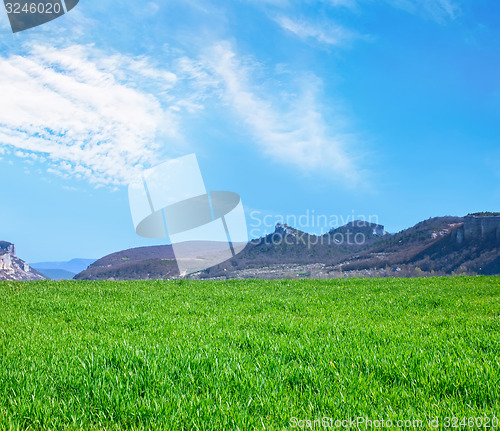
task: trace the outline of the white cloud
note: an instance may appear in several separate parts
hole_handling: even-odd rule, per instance
[[[182,153],[178,147],[183,141],[182,121],[189,119],[191,128],[197,119],[192,116],[208,106],[216,107],[222,103],[230,108],[226,122],[233,121],[235,112],[245,123],[254,137],[248,141],[272,160],[306,172],[325,171],[336,177],[354,182],[360,177],[357,167],[346,149],[351,139],[325,119],[317,95],[317,78],[280,83],[281,88],[266,92],[266,78],[258,82],[256,76],[258,69],[253,61],[246,62],[238,58],[227,44],[222,43],[208,50],[208,54],[195,59],[178,53],[172,57],[170,66],[160,67],[150,58],[128,56],[121,54],[108,55],[92,46],[73,45],[60,50],[47,45],[33,45],[25,55],[0,56],[0,155],[8,154],[46,164],[46,171],[63,177],[84,179],[97,186],[115,186],[126,184],[137,171]]]
[[[331,23],[322,24],[312,23],[306,20],[299,20],[284,16],[279,16],[274,19],[283,29],[292,33],[302,39],[314,39],[321,43],[332,45],[339,45],[355,37],[354,33],[341,26]]]
[[[302,171],[315,172],[322,170],[339,179],[355,183],[360,179],[360,172],[346,150],[349,138],[341,133],[331,133],[321,112],[321,107],[316,98],[314,79],[308,81],[298,96],[291,96],[284,102],[275,96],[260,96],[256,87],[252,85],[250,77],[256,72],[239,60],[227,44],[220,44],[213,48],[208,63],[216,75],[222,80],[224,87],[224,100],[247,125],[265,154],[274,160]]]
[[[177,123],[174,110],[166,109],[164,105],[178,106],[180,111],[191,100],[169,94],[170,89],[178,83],[175,73],[156,68],[148,58],[135,58],[122,55],[108,56],[90,46],[75,45],[64,49],[43,45],[31,46],[26,56],[12,55],[0,58],[0,139],[0,145],[16,150],[20,154],[37,154],[47,159],[50,172],[85,179],[96,185],[117,185],[126,183],[135,169],[151,165],[164,155],[160,144],[161,140],[175,140],[177,132]]]

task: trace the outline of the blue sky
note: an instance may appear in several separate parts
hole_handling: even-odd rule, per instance
[[[82,0],[72,12],[45,25],[12,35],[4,8],[0,14],[0,239],[16,243],[19,256],[29,261],[65,260],[76,257],[95,258],[129,247],[163,243],[136,236],[128,207],[127,183],[137,172],[172,158],[196,153],[208,190],[229,190],[241,194],[252,236],[272,231],[274,222],[303,215],[299,228],[316,233],[331,226],[315,226],[314,216],[324,215],[333,221],[359,216],[375,218],[392,233],[430,217],[500,209],[500,3],[492,0],[240,0],[228,1],[168,0],[147,2]]]

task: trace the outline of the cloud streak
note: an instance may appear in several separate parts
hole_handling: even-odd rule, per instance
[[[303,172],[315,172],[322,170],[339,179],[355,183],[360,180],[360,171],[346,151],[349,138],[341,133],[332,134],[321,112],[321,105],[317,100],[314,79],[309,79],[307,83],[303,83],[304,88],[297,96],[289,98],[286,102],[262,96],[252,83],[250,77],[254,74],[251,66],[243,64],[227,44],[219,44],[212,49],[208,63],[215,74],[222,80],[224,88],[223,99],[247,125],[264,154],[279,163],[288,165]]]
[[[384,0],[380,1],[368,0],[316,0],[308,1],[304,0],[295,2],[284,0],[247,0],[258,6],[267,7],[271,7],[282,12],[287,12],[287,16],[279,15],[277,18],[273,16],[274,21],[284,29],[289,31],[302,39],[313,38],[321,42],[333,45],[337,45],[343,40],[352,38],[355,33],[340,26],[331,24],[329,25],[312,23],[298,18],[291,18],[290,16],[298,5],[306,3],[319,5],[328,5],[335,9],[342,7],[348,9],[360,11],[364,8],[373,6],[378,7],[384,2],[392,7],[403,10],[407,12],[431,19],[440,23],[455,19],[461,14],[460,2],[457,0]]]
[[[458,2],[451,0],[385,0],[392,6],[406,11],[410,13],[419,14],[429,17],[438,22],[443,22],[447,20],[454,20],[459,16],[461,9]]]
[[[299,38],[304,40],[313,39],[320,43],[323,43],[329,45],[341,45],[355,37],[355,33],[341,26],[332,23],[322,24],[312,23],[306,20],[300,19],[295,19],[281,15],[275,18],[275,20],[283,29],[293,34]]]

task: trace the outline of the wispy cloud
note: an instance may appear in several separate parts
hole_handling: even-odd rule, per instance
[[[282,15],[275,17],[275,21],[285,30],[304,40],[313,39],[321,43],[332,45],[340,45],[356,37],[355,33],[343,27],[332,22],[324,23],[315,23],[302,19],[296,19]]]
[[[222,81],[224,90],[223,97],[226,103],[244,120],[259,146],[266,155],[279,163],[291,165],[295,169],[308,172],[324,171],[336,178],[354,183],[360,180],[360,171],[346,150],[350,138],[339,131],[333,131],[328,128],[321,111],[321,106],[316,97],[316,90],[313,78],[303,83],[303,87],[295,97],[290,97],[284,104],[278,95],[264,97],[251,80],[254,71],[251,66],[240,61],[228,44],[219,44],[212,49],[208,63],[212,70]]]
[[[448,20],[452,20],[458,17],[461,11],[459,3],[455,0],[385,0],[390,4],[395,7],[402,9],[410,13],[420,14],[420,15],[429,17],[434,20],[440,22]]]
[[[266,73],[258,81],[256,63],[239,58],[227,43],[219,43],[197,58],[179,52],[171,56],[169,65],[160,68],[151,58],[105,53],[91,46],[74,45],[61,49],[46,45],[32,45],[24,55],[0,56],[0,141],[0,152],[45,164],[47,172],[58,175],[83,179],[96,186],[116,186],[124,184],[139,170],[181,153],[183,123],[189,119],[192,128],[199,110],[222,105],[229,107],[226,117],[217,121],[232,123],[235,114],[244,121],[253,137],[247,141],[271,160],[305,172],[325,171],[336,178],[356,182],[360,177],[359,169],[347,150],[352,139],[325,119],[318,95],[319,79],[311,75],[301,80],[287,77],[279,89],[267,91],[266,81],[279,79],[276,75]]]
[[[357,4],[357,0],[322,0],[322,2],[331,5],[335,7],[341,7],[354,8]]]
[[[183,110],[189,99],[185,100],[168,93],[177,83],[177,77],[174,73],[157,68],[146,58],[135,58],[119,54],[110,56],[90,46],[73,45],[64,49],[58,49],[45,45],[31,46],[26,55],[12,55],[0,58],[0,95],[0,145],[11,149],[13,153],[23,156],[33,154],[49,164],[48,170],[59,175],[83,178],[96,185],[117,185],[126,183],[133,171],[152,164],[165,153],[159,142],[177,137],[176,112]]]
[[[296,6],[304,3],[322,5],[328,5],[334,8],[343,7],[349,9],[362,10],[363,7],[374,6],[378,6],[384,2],[389,5],[407,12],[431,19],[437,22],[443,22],[456,19],[461,14],[461,9],[459,0],[384,0],[380,1],[366,0],[299,0],[295,2],[287,0],[246,0],[251,2],[258,6],[273,7],[278,10],[285,11],[290,14],[295,10]],[[337,26],[320,26],[297,19],[285,18],[281,16],[274,20],[283,27],[300,37],[305,38],[312,37],[322,42],[336,44],[331,41],[338,41],[340,36],[345,36],[345,31],[349,37],[349,32],[341,27]]]
[[[305,0],[243,0],[257,5],[267,5],[278,6],[282,7],[289,6],[293,4],[306,3],[323,3],[328,4],[335,7],[352,7],[356,6],[358,0]]]

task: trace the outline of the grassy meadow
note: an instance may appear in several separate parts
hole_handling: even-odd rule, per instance
[[[0,282],[0,430],[111,430],[132,429],[191,430],[304,429],[291,419],[311,420],[325,417],[342,420],[359,417],[396,420],[440,418],[440,430],[446,417],[471,418],[500,416],[500,277],[459,277],[453,278],[401,279],[286,280],[197,281],[65,282]]]

